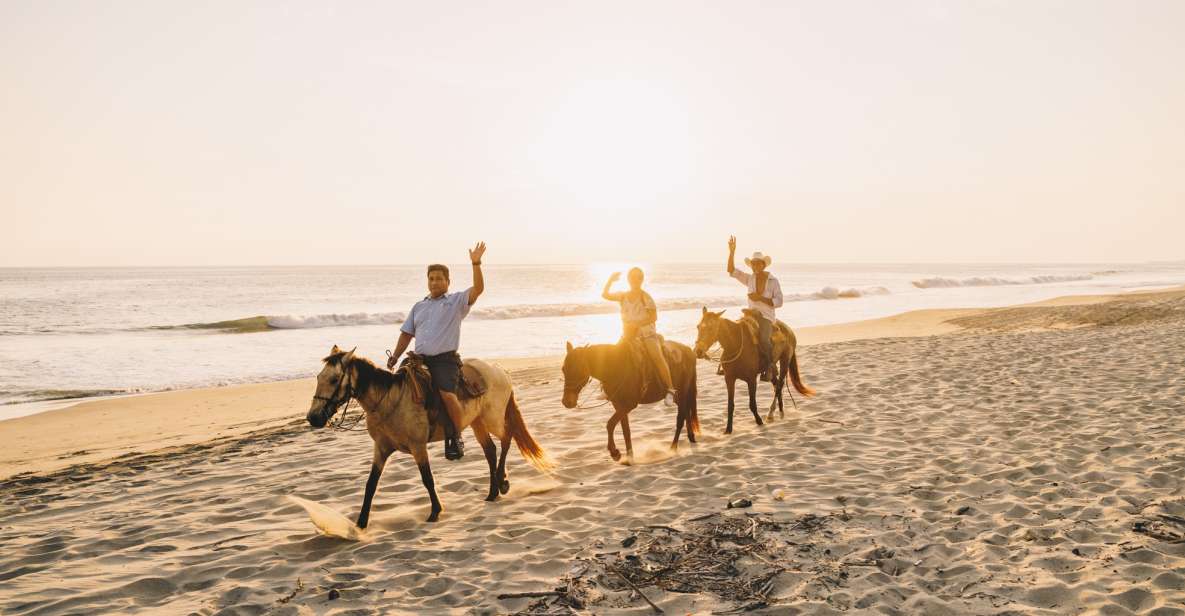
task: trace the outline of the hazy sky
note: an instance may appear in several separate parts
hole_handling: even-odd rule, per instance
[[[761,248],[785,262],[976,261],[1090,261],[1185,259],[1185,1],[743,2],[246,3],[0,0],[0,265],[148,265],[462,262],[469,243],[487,240],[489,263],[722,260],[728,234],[738,235],[742,253]]]

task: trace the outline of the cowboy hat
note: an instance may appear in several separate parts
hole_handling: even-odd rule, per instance
[[[751,258],[745,258],[744,261],[747,266],[751,266],[752,262],[757,261],[764,261],[765,266],[769,267],[772,262],[772,257],[763,254],[759,251],[756,252],[754,252]]]

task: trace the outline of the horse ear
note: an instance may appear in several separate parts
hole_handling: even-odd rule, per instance
[[[334,344],[331,350],[330,355],[333,355],[341,352],[341,350],[338,346],[338,345]]]
[[[725,309],[715,313],[718,317],[719,317],[723,316],[727,309]]]
[[[566,344],[566,348],[567,352],[571,352],[574,348],[571,342],[567,340]]]
[[[702,308],[702,315],[706,315],[708,312],[708,311],[705,305]]]
[[[354,354],[356,350],[356,346],[352,350],[345,354],[342,360],[343,365],[348,362],[354,358]]]

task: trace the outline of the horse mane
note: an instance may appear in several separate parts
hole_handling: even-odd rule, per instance
[[[356,392],[363,392],[374,386],[384,387],[401,386],[407,378],[406,373],[401,370],[395,373],[378,368],[369,358],[354,356],[349,364],[357,370],[357,379],[353,387]],[[340,363],[347,353],[343,351],[326,357],[323,361],[327,363]]]

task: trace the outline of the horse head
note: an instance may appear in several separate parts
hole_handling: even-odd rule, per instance
[[[351,381],[348,365],[354,357],[354,350],[347,352],[334,345],[329,355],[322,359],[324,366],[317,378],[317,385],[307,418],[308,422],[315,428],[321,428],[325,426],[342,405],[347,403],[354,394],[354,385]]]
[[[701,320],[697,326],[697,338],[695,343],[694,350],[696,357],[702,359],[707,358],[707,352],[719,339],[719,333],[720,323],[723,317],[725,310],[717,312],[709,312],[706,307],[703,307]]]
[[[562,369],[564,380],[564,388],[562,400],[563,406],[568,409],[574,409],[577,405],[580,392],[587,385],[591,378],[591,373],[584,348],[576,348],[568,341],[567,350]]]

